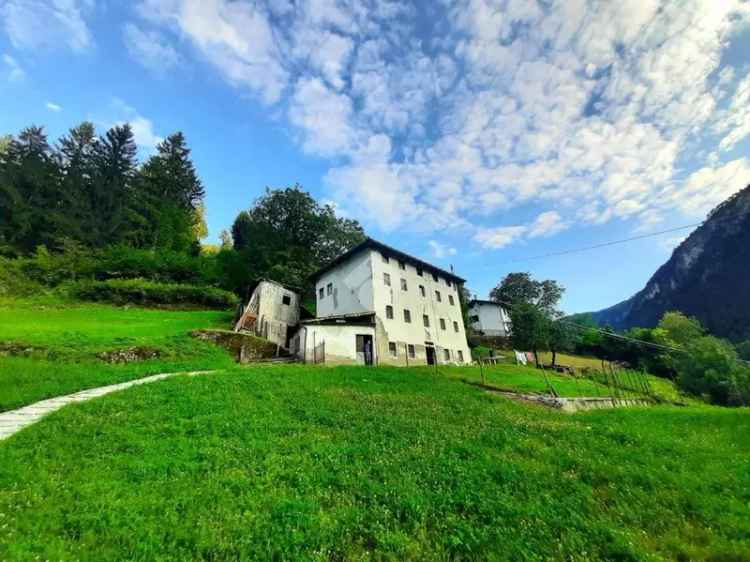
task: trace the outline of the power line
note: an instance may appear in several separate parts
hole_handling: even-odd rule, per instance
[[[573,254],[616,245],[662,235],[692,228],[696,228],[705,224],[709,219],[715,221],[721,221],[740,216],[746,216],[750,213],[735,213],[720,218],[714,217],[710,217],[703,221],[659,231],[617,240],[609,241],[593,245],[576,248],[521,258],[512,259],[499,264],[500,266],[519,262],[530,261]],[[498,267],[494,265],[490,267]]]
[[[529,261],[573,254],[625,243],[665,234],[696,227],[704,223],[693,223],[693,224],[676,227],[661,231],[632,237],[628,238],[610,241],[589,246],[554,252],[528,257],[509,260],[500,264],[502,265],[526,261]]]
[[[597,327],[588,326],[567,320],[559,319],[558,322],[575,327],[582,330],[593,330],[606,336],[625,341],[639,344],[643,346],[666,351],[682,353],[689,353],[689,351],[681,348],[654,343],[627,336],[613,332]],[[505,301],[496,301],[500,304],[511,309],[517,306]],[[750,365],[750,362],[739,358],[736,360],[741,363]]]

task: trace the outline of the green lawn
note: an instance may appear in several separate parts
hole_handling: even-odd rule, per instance
[[[60,354],[79,355],[133,346],[150,346],[167,350],[178,349],[187,339],[188,332],[195,329],[209,327],[226,327],[231,324],[232,312],[162,310],[92,304],[79,304],[57,305],[24,302],[2,301],[0,305],[0,342],[19,342],[34,346],[46,347]]]
[[[16,408],[42,399],[157,373],[231,366],[232,362],[227,353],[211,344],[189,337],[190,330],[209,327],[226,327],[231,323],[232,313],[212,311],[183,311],[130,308],[91,304],[54,304],[30,301],[21,302],[6,300],[0,301],[0,344],[17,344],[35,349],[31,357],[0,356],[0,411]],[[123,365],[111,365],[97,358],[97,353],[142,346],[160,351],[160,358]]]
[[[547,379],[558,394],[566,397],[585,396],[599,396],[610,395],[606,387],[584,378],[580,378],[548,372],[544,372],[533,367],[500,364],[482,366],[484,373],[484,383],[488,386],[507,391],[526,393],[548,393],[549,389],[547,383]],[[475,383],[482,383],[481,369],[477,366],[464,366],[460,367],[440,367],[439,371],[451,377]],[[430,372],[426,367],[424,372]]]
[[[425,369],[289,366],[239,368],[195,378],[178,377],[67,407],[0,444],[0,560],[269,560],[750,560],[750,410],[659,406],[568,415],[511,401],[457,380],[459,373],[432,374]]]

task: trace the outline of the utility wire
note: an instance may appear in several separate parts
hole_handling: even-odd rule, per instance
[[[649,347],[660,350],[681,353],[688,353],[690,352],[682,348],[653,343],[613,332],[597,327],[588,326],[567,320],[561,319],[557,321],[574,327],[581,330],[593,330],[599,333],[612,338],[634,343],[641,345],[645,347]],[[496,301],[501,305],[512,309],[518,306],[505,301]],[[750,365],[750,361],[748,361],[738,358],[738,362]]]
[[[512,259],[501,263],[500,266],[519,262],[530,261],[573,254],[616,245],[675,232],[692,228],[696,228],[703,225],[709,220],[717,221],[718,220],[723,221],[732,218],[742,216],[746,216],[750,213],[735,213],[719,218],[713,217],[709,217],[703,221],[659,231],[622,239],[615,240],[587,246],[543,254],[535,256]]]

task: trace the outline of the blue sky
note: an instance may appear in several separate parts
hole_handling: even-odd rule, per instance
[[[164,136],[179,129],[186,134],[206,190],[211,240],[268,187],[300,183],[322,201],[335,203],[340,212],[361,221],[370,235],[445,267],[452,266],[481,297],[509,271],[529,271],[538,278],[555,278],[568,288],[563,305],[569,313],[601,308],[631,296],[666,259],[684,234],[678,233],[574,255],[524,262],[523,258],[699,222],[709,209],[750,182],[750,3],[737,0],[674,1],[634,0],[620,2],[495,0],[407,2],[171,0],[120,2],[89,0],[0,0],[0,133],[15,133],[31,123],[45,125],[52,140],[86,118],[103,130],[118,122],[131,121],[144,159]]]

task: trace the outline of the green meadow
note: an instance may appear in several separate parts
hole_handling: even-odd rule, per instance
[[[0,307],[0,341],[29,347],[21,355],[0,356],[0,411],[51,396],[160,372],[213,369],[212,373],[193,377],[179,376],[66,407],[0,443],[0,560],[623,560],[750,561],[750,411],[689,404],[597,411],[570,415],[509,399],[479,385],[510,391],[545,392],[546,382],[535,369],[503,365],[480,370],[476,367],[367,368],[294,365],[236,366],[222,350],[188,337],[191,329],[227,325],[232,315],[219,312],[152,310],[94,305],[56,305],[6,301]],[[122,365],[105,364],[96,354],[134,346],[160,350],[159,358]],[[593,381],[549,374],[558,393],[575,397],[605,390]],[[680,398],[671,383],[661,380],[658,393]]]

